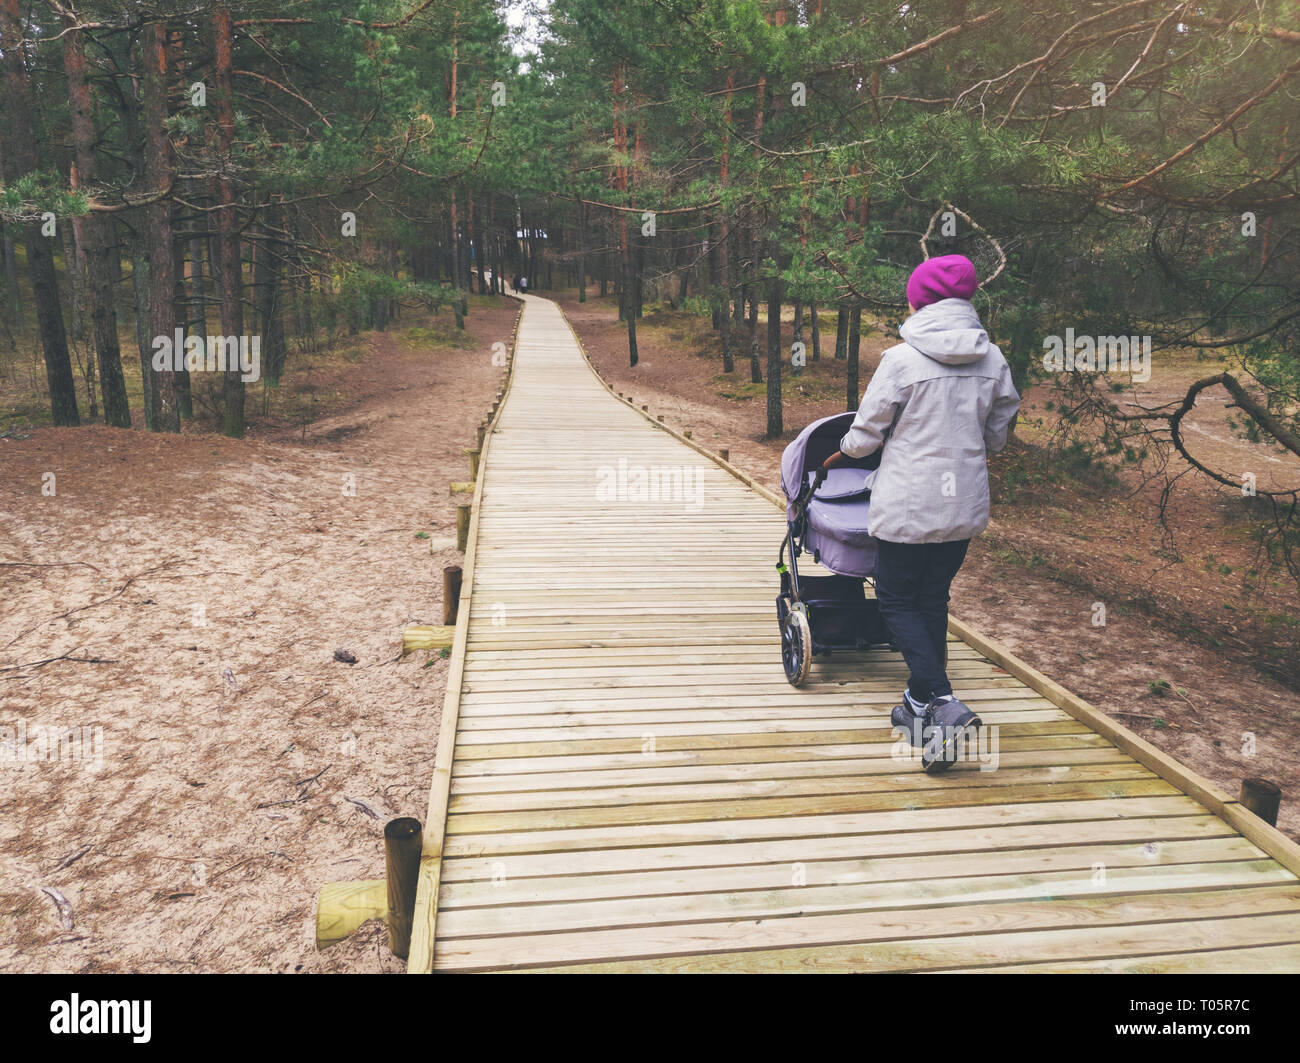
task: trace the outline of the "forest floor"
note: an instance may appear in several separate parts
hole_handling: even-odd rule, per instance
[[[328,351],[295,355],[264,416],[260,384],[249,388],[249,434],[239,441],[189,426],[179,438],[91,425],[73,429],[24,426],[20,416],[0,425],[0,706],[0,832],[0,970],[34,972],[401,971],[378,921],[323,954],[314,949],[314,898],[325,882],[383,877],[382,823],[393,815],[425,816],[448,663],[435,652],[399,658],[401,629],[408,623],[441,623],[441,568],[459,561],[449,482],[470,479],[465,455],[504,372],[492,364],[492,344],[509,341],[519,307],[515,300],[474,297],[465,335],[454,332],[449,311],[395,321],[387,332],[361,334]],[[17,721],[26,721],[29,753],[45,728],[77,729],[57,763],[15,763]],[[0,379],[0,404],[13,411],[27,375],[22,368]],[[66,919],[44,887],[57,891],[70,905]],[[355,656],[354,665],[334,659],[339,648]]]
[[[1169,498],[1166,527],[1159,522],[1160,484],[1142,482],[1131,469],[1067,469],[1043,447],[1053,421],[1046,387],[1026,395],[1016,441],[991,463],[995,519],[975,544],[953,590],[953,613],[1009,647],[1019,656],[1236,796],[1242,777],[1259,775],[1279,782],[1285,790],[1279,827],[1300,840],[1300,600],[1295,582],[1262,562],[1240,494],[1185,476]],[[564,294],[559,300],[595,365],[610,383],[709,449],[729,449],[730,461],[779,494],[779,461],[784,446],[809,421],[844,410],[845,362],[833,360],[834,314],[821,315],[822,358],[797,377],[786,375],[783,386],[785,437],[765,440],[765,385],[751,384],[747,355],[731,374],[722,374],[718,342],[707,320],[681,311],[648,308],[638,328],[639,365],[629,369],[626,335],[613,300]],[[1232,472],[1255,469],[1260,486],[1300,483],[1300,465],[1275,449],[1234,438],[1222,399],[1207,391],[1189,422],[1195,453]],[[1193,356],[1158,357],[1142,398],[1162,402],[1182,393],[1193,379],[1219,371],[1215,362]],[[881,354],[896,342],[882,324],[869,333],[863,324],[861,385],[864,389]],[[1105,606],[1105,626],[1094,626],[1098,602]]]

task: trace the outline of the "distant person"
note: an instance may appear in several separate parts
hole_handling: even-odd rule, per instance
[[[947,255],[926,260],[911,274],[905,290],[911,315],[900,328],[902,343],[885,351],[869,383],[854,422],[826,464],[829,468],[843,456],[863,458],[882,448],[879,470],[873,485],[867,531],[879,541],[874,583],[880,611],[911,672],[901,704],[892,711],[891,722],[924,748],[923,761],[952,763],[965,736],[982,725],[978,717],[955,696],[944,666],[950,586],[964,560],[970,540],[986,528],[991,514],[986,454],[1003,449],[1016,420],[1020,400],[1003,353],[990,340],[971,301],[978,285],[974,264],[963,255]]]
[[[526,294],[528,287],[528,281],[526,276],[521,275],[519,279],[519,291]]]

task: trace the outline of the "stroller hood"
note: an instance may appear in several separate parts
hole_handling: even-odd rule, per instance
[[[873,574],[875,558],[875,541],[866,530],[869,516],[869,493],[879,461],[879,454],[861,459],[851,459],[845,464],[832,469],[808,506],[803,544],[832,572],[861,579]],[[793,521],[799,517],[794,504],[804,486],[827,457],[838,450],[840,441],[854,421],[855,412],[847,412],[818,420],[806,427],[784,451],[782,461],[782,487],[787,499],[787,519]]]
[[[808,474],[813,472],[832,454],[838,450],[840,441],[853,422],[856,412],[846,412],[817,420],[808,425],[784,450],[782,460],[782,488],[788,502],[793,502],[806,482]],[[827,481],[819,491],[819,497],[850,497],[863,491],[869,482],[867,470],[848,467],[837,467],[828,474]]]

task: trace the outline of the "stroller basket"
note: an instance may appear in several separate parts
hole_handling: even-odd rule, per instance
[[[814,653],[840,649],[864,650],[889,641],[889,636],[875,601],[866,597],[862,580],[839,575],[821,576],[804,576],[799,577],[800,601],[811,626]],[[778,616],[784,625],[791,605],[789,599],[790,573],[782,573],[782,594],[778,599]]]

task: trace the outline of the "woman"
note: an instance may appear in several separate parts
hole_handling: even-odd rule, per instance
[[[955,761],[962,740],[982,723],[954,694],[944,666],[950,586],[964,559],[970,540],[988,525],[990,504],[986,454],[1002,450],[1014,426],[1020,401],[1003,354],[989,339],[970,300],[978,287],[974,264],[963,255],[949,255],[926,260],[910,276],[906,291],[911,315],[899,330],[904,342],[887,350],[871,379],[854,422],[825,466],[829,468],[843,456],[862,458],[883,447],[881,463],[873,485],[867,531],[879,541],[875,575],[876,595],[881,613],[911,672],[901,704],[894,709],[890,721],[908,733],[914,745],[924,746],[923,760],[940,768]]]

